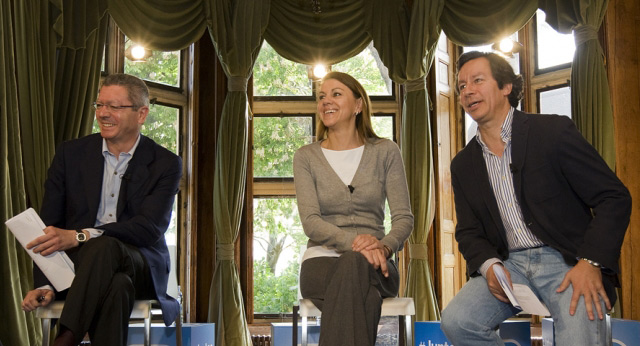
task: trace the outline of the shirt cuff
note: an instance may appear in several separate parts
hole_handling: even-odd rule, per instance
[[[486,274],[488,270],[493,264],[498,263],[503,264],[503,262],[498,258],[489,258],[491,259],[487,259],[480,267],[479,270],[482,276],[486,279]]]
[[[43,286],[36,288],[39,289],[46,290],[50,290],[54,292],[55,292],[54,288],[52,286],[48,285],[43,285]]]
[[[90,238],[88,239],[91,239],[99,237],[103,234],[104,230],[92,228],[84,228],[81,230],[86,230],[89,232]]]

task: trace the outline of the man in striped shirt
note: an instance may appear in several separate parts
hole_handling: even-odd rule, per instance
[[[456,240],[467,263],[470,279],[443,312],[442,329],[454,345],[490,345],[503,344],[495,331],[500,323],[520,311],[511,304],[496,277],[497,268],[505,272],[508,282],[526,285],[546,304],[555,322],[555,340],[558,345],[606,345],[604,316],[614,303],[620,250],[631,212],[631,198],[628,191],[595,150],[581,135],[569,118],[555,115],[527,114],[516,109],[523,93],[523,81],[503,58],[493,53],[470,52],[462,55],[458,62],[457,88],[462,106],[478,125],[478,135],[452,160],[451,169],[457,215]]]

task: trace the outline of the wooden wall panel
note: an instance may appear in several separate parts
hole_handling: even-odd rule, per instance
[[[616,136],[616,155],[617,159],[616,170],[617,174],[630,190],[633,198],[633,208],[631,222],[623,245],[621,257],[621,270],[622,292],[620,298],[623,318],[640,320],[640,257],[637,252],[640,247],[640,159],[640,90],[640,3],[636,0],[612,0],[609,4],[605,25],[606,49],[608,57],[607,66],[612,98]]]

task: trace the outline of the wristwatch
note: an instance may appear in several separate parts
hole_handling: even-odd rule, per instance
[[[84,230],[76,230],[76,240],[80,243],[84,243],[88,241],[88,237],[87,236],[83,231]]]

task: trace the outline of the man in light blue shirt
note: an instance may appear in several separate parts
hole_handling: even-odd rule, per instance
[[[141,79],[125,74],[112,74],[104,79],[95,106],[97,119],[101,132],[64,143],[58,148],[48,172],[40,216],[47,226],[44,235],[33,240],[27,247],[45,256],[56,251],[66,251],[75,264],[76,275],[70,289],[56,293],[38,267],[34,268],[35,289],[27,293],[22,304],[23,310],[30,311],[40,306],[45,306],[55,299],[65,299],[65,306],[60,319],[60,330],[54,345],[77,345],[88,331],[92,345],[126,345],[128,320],[135,299],[152,298],[160,302],[166,325],[170,324],[178,314],[179,306],[176,300],[166,294],[170,261],[164,235],[169,223],[174,197],[177,192],[182,171],[180,158],[141,134],[140,130],[149,112],[149,96],[147,87]]]

